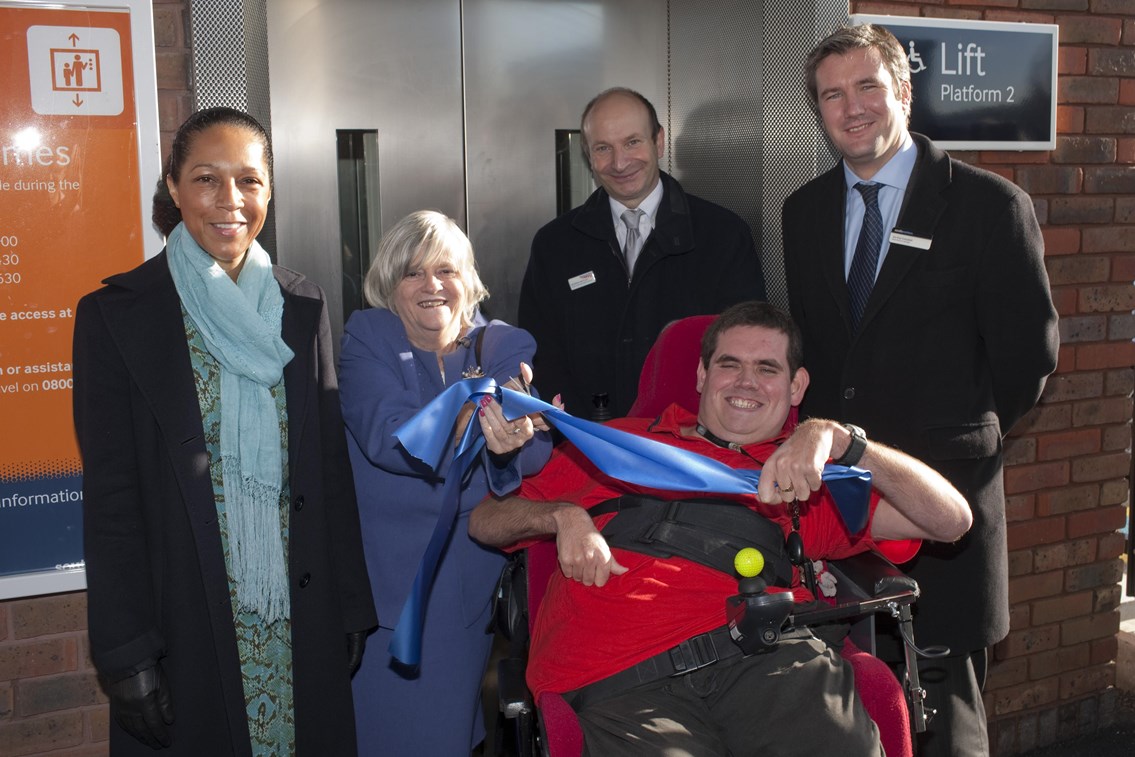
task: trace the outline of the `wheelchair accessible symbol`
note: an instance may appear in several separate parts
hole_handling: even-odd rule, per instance
[[[915,41],[911,40],[909,43],[909,53],[908,57],[910,68],[912,74],[920,72],[927,68],[920,54],[915,49]]]
[[[32,106],[35,112],[42,115],[58,115],[115,116],[121,114],[124,108],[121,41],[117,30],[106,28],[31,26],[27,32],[29,78]]]

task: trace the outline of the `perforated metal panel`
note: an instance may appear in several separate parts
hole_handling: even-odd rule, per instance
[[[835,157],[809,104],[804,77],[804,62],[808,52],[820,39],[847,22],[848,3],[838,0],[817,0],[811,4],[765,2],[760,25],[764,31],[764,60],[762,128],[762,170],[760,178],[760,200],[763,225],[758,239],[763,249],[764,268],[770,300],[786,306],[787,302],[780,222],[782,202],[797,188],[833,165]]]
[[[267,22],[265,0],[190,0],[190,31],[192,46],[192,85],[195,110],[218,106],[227,106],[245,111],[257,119],[271,135],[272,131],[268,62]],[[276,249],[274,204],[269,206],[269,212],[258,240],[275,259]]]
[[[832,164],[834,159],[808,104],[803,79],[804,57],[817,40],[847,20],[847,2],[820,0],[814,4],[774,2],[754,3],[749,0],[671,0],[669,4],[670,38],[669,54],[671,159],[675,173],[689,191],[734,210],[749,223],[761,252],[769,300],[787,306],[780,224],[781,205],[788,194]]]

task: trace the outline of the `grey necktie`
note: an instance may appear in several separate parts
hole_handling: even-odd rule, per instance
[[[634,266],[642,246],[642,242],[639,232],[639,221],[644,212],[640,209],[628,209],[622,213],[621,218],[626,227],[626,240],[624,245],[623,252],[626,263],[628,274],[633,272]]]

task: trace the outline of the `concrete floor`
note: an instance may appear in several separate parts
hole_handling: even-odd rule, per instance
[[[1132,757],[1135,753],[1135,695],[1128,691],[1121,695],[1115,724],[1090,735],[1077,738],[1024,753],[1019,757]]]

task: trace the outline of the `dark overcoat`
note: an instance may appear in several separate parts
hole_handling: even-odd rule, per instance
[[[804,334],[805,364],[812,377],[802,407],[804,415],[826,417],[863,426],[869,437],[899,448],[936,468],[959,489],[974,510],[974,527],[956,544],[926,544],[909,568],[923,590],[917,606],[917,638],[920,644],[948,644],[957,654],[996,643],[1008,633],[1007,551],[1001,439],[1038,400],[1047,376],[1055,369],[1058,345],[1057,320],[1043,259],[1043,242],[1030,197],[1003,178],[950,158],[922,135],[912,134],[919,152],[896,227],[931,242],[928,250],[892,242],[864,311],[859,331],[852,331],[844,269],[844,213],[846,184],[841,163],[789,196],[783,211],[784,252],[791,311]]]
[[[748,225],[733,212],[683,191],[677,180],[662,172],[663,196],[656,215],[654,230],[646,240],[630,277],[615,232],[608,192],[599,188],[585,203],[545,225],[535,235],[520,295],[518,324],[536,338],[535,382],[544,398],[562,394],[567,411],[584,418],[591,416],[593,394],[607,393],[613,417],[626,416],[637,395],[638,381],[645,357],[665,324],[690,315],[716,314],[734,303],[766,297],[761,262]]]
[[[104,287],[82,298],[76,312],[74,355],[74,397],[76,426],[84,467],[84,529],[91,656],[100,673],[113,681],[160,661],[168,679],[175,713],[170,754],[214,757],[251,755],[234,624],[201,416],[178,297],[164,252],[130,272],[107,278]],[[291,270],[274,269],[284,297],[282,337],[296,355],[285,368],[291,498],[289,556],[297,755],[355,755],[356,745],[345,633],[372,628],[377,623],[362,551],[358,517],[339,406],[329,327],[322,290]],[[151,755],[155,752],[119,729],[111,717],[111,750],[114,755]]]

